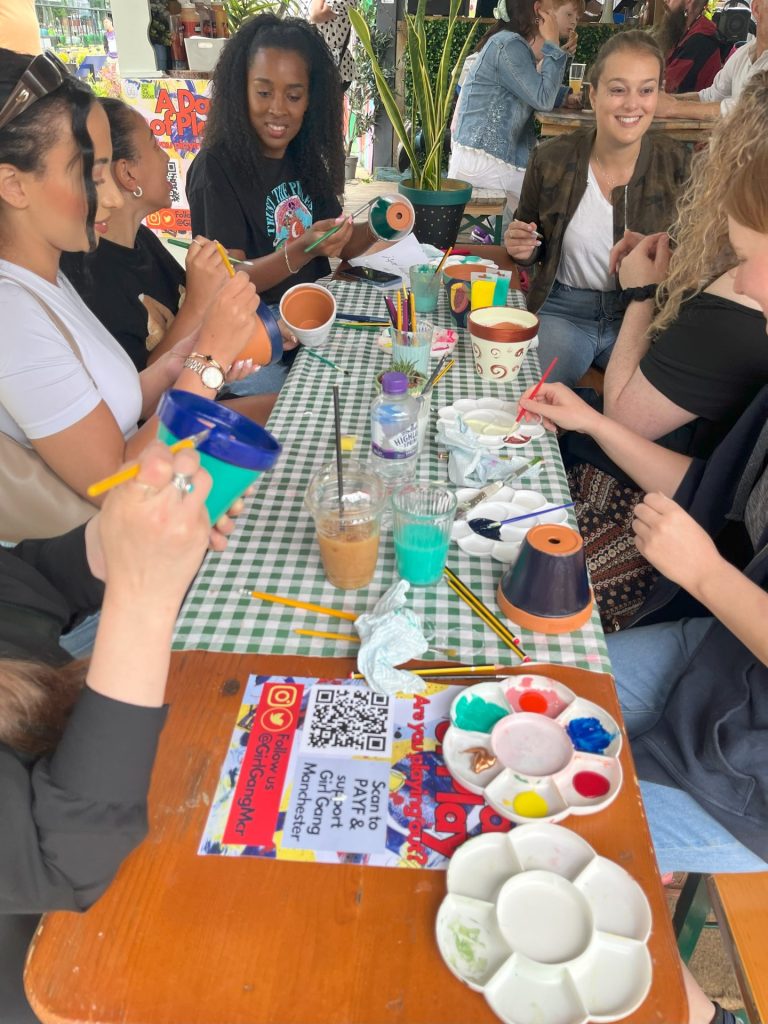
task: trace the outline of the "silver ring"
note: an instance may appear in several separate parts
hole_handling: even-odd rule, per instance
[[[187,494],[193,492],[194,486],[191,481],[191,476],[186,474],[178,473],[174,473],[171,483],[181,494],[183,498]]]
[[[195,239],[193,239],[190,243],[190,247],[193,245],[197,245],[201,247],[202,247],[202,243]]]

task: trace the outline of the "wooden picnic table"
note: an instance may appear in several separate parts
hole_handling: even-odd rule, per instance
[[[567,110],[559,109],[554,111],[535,111],[535,118],[541,124],[541,137],[549,137],[570,133],[582,127],[594,127],[595,121],[594,110]],[[696,143],[708,140],[715,122],[710,120],[702,120],[654,117],[650,130],[666,132],[672,137],[680,141]]]
[[[264,859],[198,856],[197,850],[249,672],[328,677],[347,675],[353,664],[348,660],[183,652],[174,655],[168,691],[171,706],[150,790],[150,837],[128,859],[104,897],[85,914],[59,913],[45,915],[32,946],[25,975],[28,997],[43,1024],[357,1024],[492,1024],[496,1019],[484,999],[453,977],[444,965],[435,943],[435,917],[446,888],[443,871],[371,868],[356,864],[323,864]],[[625,783],[613,804],[600,813],[563,822],[630,873],[644,889],[652,908],[653,928],[649,943],[654,973],[650,995],[624,1024],[669,1024],[687,1019],[686,1002],[674,937],[647,830],[629,748],[626,742],[621,755]],[[560,666],[550,673],[621,719],[610,677]]]

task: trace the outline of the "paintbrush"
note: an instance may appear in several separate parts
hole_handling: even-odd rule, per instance
[[[139,463],[135,462],[124,469],[92,484],[87,489],[88,497],[96,497],[129,480],[135,478],[139,471]],[[180,440],[169,446],[169,451],[173,453],[188,448],[195,448],[206,440],[210,434],[210,429],[206,429],[184,439]]]
[[[322,355],[313,349],[307,348],[305,346],[304,351],[307,355],[320,361],[347,376],[351,375],[349,370],[345,369],[326,357]]]
[[[528,398],[529,401],[533,400],[548,377],[558,360],[556,355],[542,375],[538,383],[536,384]],[[513,426],[508,435],[512,435],[517,431],[526,413],[525,409],[519,413]]]
[[[243,260],[230,256],[219,242],[215,243],[223,255],[225,263],[249,266],[253,265],[251,260]],[[174,238],[165,238],[167,244],[188,250],[193,243]],[[233,269],[231,276],[235,275]],[[231,265],[228,269],[230,271]]]
[[[350,217],[353,221],[361,213],[370,207],[377,201],[379,197],[375,197],[358,208],[349,215],[345,216],[344,220],[324,233],[314,242],[309,245],[303,252],[310,253],[320,245],[324,241],[336,233],[342,228]]]

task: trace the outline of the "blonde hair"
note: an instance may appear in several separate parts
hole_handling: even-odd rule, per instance
[[[678,204],[678,218],[670,234],[676,246],[670,261],[669,273],[657,292],[660,308],[649,328],[655,335],[667,328],[677,317],[683,302],[698,294],[737,262],[728,238],[728,212],[741,223],[768,233],[768,200],[764,194],[768,171],[768,72],[762,72],[752,76],[731,113],[715,125],[708,147],[694,156],[690,181]]]
[[[59,668],[24,660],[2,659],[0,663],[0,742],[21,753],[38,756],[54,749],[60,738],[73,705],[84,685],[87,661],[72,662]]]

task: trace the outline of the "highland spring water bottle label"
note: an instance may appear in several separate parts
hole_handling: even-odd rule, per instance
[[[398,434],[388,438],[379,429],[375,429],[376,436],[372,440],[372,450],[377,456],[387,459],[405,459],[411,457],[416,453],[418,441],[418,424],[414,423]]]

